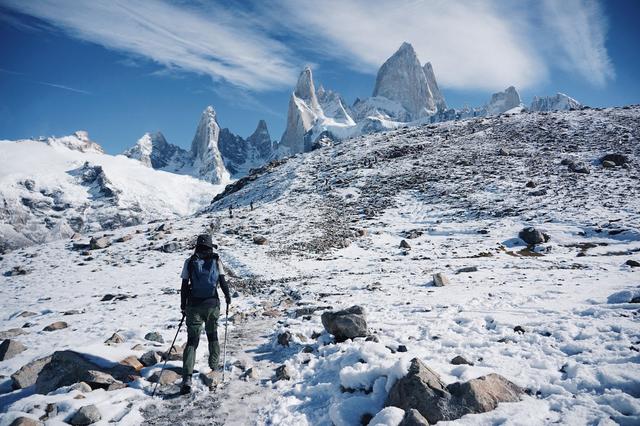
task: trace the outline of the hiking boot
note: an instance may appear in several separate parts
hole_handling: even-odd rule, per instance
[[[183,379],[180,391],[181,394],[187,394],[191,392],[192,383],[192,379],[190,375],[188,376],[184,376]]]

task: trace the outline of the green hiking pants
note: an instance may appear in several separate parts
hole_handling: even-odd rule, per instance
[[[201,307],[197,306],[187,306],[186,311],[186,323],[188,335],[187,345],[183,354],[183,365],[184,375],[193,375],[196,353],[199,342],[203,324],[207,335],[208,340],[209,356],[208,361],[210,369],[217,370],[220,351],[217,332],[217,323],[220,312],[219,304],[218,306]]]

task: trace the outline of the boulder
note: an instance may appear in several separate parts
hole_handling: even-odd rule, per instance
[[[70,424],[77,426],[84,426],[92,424],[100,421],[102,417],[100,412],[95,405],[88,405],[80,408],[73,416],[70,421]]]
[[[165,368],[161,375],[161,370],[155,371],[150,377],[149,375],[148,381],[152,383],[158,383],[161,385],[166,385],[174,383],[180,379],[180,375],[174,371]]]
[[[544,243],[549,241],[550,238],[549,235],[533,227],[526,227],[519,232],[518,237],[523,240],[526,244],[533,245]]]
[[[163,244],[160,248],[161,251],[165,253],[172,253],[178,251],[181,247],[179,243],[175,242],[170,242]]]
[[[46,365],[51,361],[51,356],[41,358],[30,362],[11,375],[13,389],[22,389],[35,384],[39,374],[44,367]]]
[[[0,332],[0,339],[7,339],[18,336],[19,335],[27,334],[27,332],[20,328],[13,328]]]
[[[584,162],[578,161],[569,160],[568,163],[568,169],[572,172],[582,174],[589,174],[590,172],[588,165]]]
[[[471,413],[483,413],[495,409],[500,402],[519,402],[520,396],[524,393],[521,388],[499,375],[494,373],[477,378],[464,383],[454,383],[448,387],[449,392],[453,395],[453,405],[459,414],[459,417]]]
[[[403,241],[402,239],[399,245],[399,248],[407,249],[411,249],[411,247],[407,241],[403,239]]]
[[[105,340],[104,344],[111,345],[119,344],[125,342],[125,340],[123,337],[116,333],[113,333],[113,334],[109,339]]]
[[[152,341],[160,343],[164,343],[164,339],[163,339],[162,335],[157,332],[153,331],[155,332],[150,332],[145,335],[144,338],[145,340]]]
[[[254,236],[253,239],[254,244],[260,245],[264,245],[267,243],[267,239],[263,236]]]
[[[43,423],[39,421],[32,418],[22,416],[14,419],[10,424],[10,426],[39,426],[43,425]]]
[[[405,414],[402,420],[398,426],[428,426],[429,422],[422,416],[418,410],[414,409],[410,409],[406,411],[405,410]]]
[[[121,366],[122,365],[131,367],[136,370],[135,371],[139,372],[145,366],[134,356],[130,356],[120,361]]]
[[[323,325],[326,331],[334,336],[337,342],[340,342],[357,337],[367,337],[367,325],[363,308],[356,305],[345,310],[337,311],[327,311],[322,314],[321,319]]]
[[[89,246],[91,250],[102,249],[109,247],[111,245],[111,241],[106,237],[99,237],[101,238],[92,237],[89,242]]]
[[[53,323],[52,323],[45,327],[43,330],[48,332],[63,329],[68,327],[67,323],[63,321],[58,321]]]
[[[70,386],[70,390],[75,390],[82,393],[87,393],[92,391],[91,387],[85,382],[79,382]]]
[[[142,364],[146,367],[152,366],[158,364],[161,360],[161,356],[155,351],[150,350],[144,353],[139,359]]]
[[[286,365],[282,365],[276,368],[275,373],[275,380],[277,381],[284,380],[288,380],[292,379]]]
[[[116,242],[120,243],[128,241],[132,239],[133,235],[131,234],[126,234],[117,239]]]
[[[18,341],[10,339],[5,339],[0,345],[0,361],[8,360],[27,349],[23,344]]]
[[[625,265],[629,266],[633,268],[634,267],[640,267],[640,262],[632,259],[630,259],[625,262]]]
[[[616,164],[614,162],[607,160],[603,161],[602,162],[602,166],[605,168],[615,168],[616,166]]]
[[[449,285],[450,283],[447,277],[442,273],[435,273],[437,274],[433,274],[433,285],[437,287],[440,287]]]
[[[474,365],[473,362],[468,361],[467,359],[462,356],[458,355],[451,360],[450,363],[454,365]]]
[[[438,375],[418,359],[414,358],[411,362],[407,375],[397,381],[390,390],[385,406],[396,406],[406,411],[412,409],[416,409],[432,424],[445,419],[445,414],[448,410],[448,406],[451,396]]]
[[[290,343],[292,338],[292,334],[288,331],[285,331],[285,332],[278,335],[277,337],[277,341],[279,345],[283,346],[288,347]]]
[[[474,379],[464,383],[458,382],[445,386],[438,375],[415,357],[411,362],[407,375],[400,379],[392,386],[385,405],[398,407],[408,411],[415,408],[431,425],[442,420],[455,420],[467,414],[488,412],[495,409],[500,402],[517,402],[524,392],[521,388],[499,375],[491,374]]]
[[[39,373],[36,382],[36,393],[46,394],[62,386],[68,386],[81,381],[85,382],[90,385],[92,389],[101,388],[106,388],[111,384],[121,380],[130,380],[131,375],[136,375],[135,369],[129,366],[121,365],[117,365],[111,368],[103,368],[92,362],[86,359],[79,353],[68,350],[63,351],[56,351],[51,357],[50,361],[46,363]]]
[[[608,161],[612,163],[616,166],[621,166],[625,164],[629,161],[629,159],[626,155],[622,154],[612,153],[614,154],[607,154],[601,158],[601,161],[604,167],[604,162]]]

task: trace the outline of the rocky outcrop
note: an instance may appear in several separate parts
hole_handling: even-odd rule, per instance
[[[467,414],[488,412],[496,408],[500,402],[516,402],[520,400],[523,390],[503,377],[496,374],[490,374],[462,383],[456,383],[446,386],[436,373],[415,357],[411,362],[407,375],[397,381],[390,390],[385,406],[394,406],[406,410],[416,409],[431,425],[443,420],[455,420]]]
[[[436,111],[436,101],[430,90],[425,73],[411,44],[404,42],[396,53],[389,58],[380,68],[377,75],[373,96],[379,96],[400,103],[408,112],[412,120],[427,116]]]
[[[523,106],[518,92],[512,85],[502,92],[494,93],[486,107],[486,115],[490,116],[494,115],[498,115],[514,108]]]
[[[38,141],[43,142],[54,147],[64,147],[68,149],[85,153],[94,153],[103,154],[104,152],[103,148],[97,143],[91,140],[90,139],[87,131],[79,130],[68,136],[58,137],[39,138]]]
[[[316,94],[319,103],[325,116],[345,125],[355,125],[355,122],[350,115],[346,103],[342,98],[339,93],[331,90],[325,90],[323,86],[319,87]]]
[[[323,116],[322,110],[317,99],[311,68],[307,67],[301,72],[296,86],[290,98],[287,117],[287,126],[280,142],[279,148],[281,156],[285,156],[308,151],[310,150],[310,144],[305,145],[305,134],[312,129],[319,117]]]
[[[431,62],[427,62],[424,66],[423,69],[427,82],[428,87],[433,97],[436,107],[438,111],[445,111],[447,108],[446,102],[438,86]]]
[[[367,325],[363,308],[359,306],[353,306],[347,309],[333,312],[331,311],[324,312],[321,316],[322,323],[326,331],[334,336],[337,342],[342,342],[348,339],[352,339],[358,337],[367,337]]]
[[[133,147],[123,152],[123,155],[139,161],[146,166],[156,169],[162,169],[168,171],[180,171],[192,161],[189,152],[175,145],[168,143],[161,132],[156,132],[152,133],[148,132],[143,135]]]
[[[271,160],[273,156],[273,149],[274,149],[270,134],[267,127],[267,123],[263,120],[260,120],[255,130],[247,139],[249,146],[254,150],[257,155],[257,159],[263,164]]]
[[[534,96],[534,97],[529,109],[532,111],[562,111],[575,109],[579,109],[583,106],[576,100],[563,93],[558,93],[553,96],[540,97]]]
[[[230,180],[230,176],[229,172],[226,168],[218,144],[219,140],[220,128],[217,122],[216,113],[212,106],[208,106],[203,112],[191,145],[191,154],[193,158],[193,165],[197,175],[206,181],[217,184],[226,182]]]
[[[0,361],[8,360],[8,359],[12,358],[27,349],[23,344],[18,341],[10,339],[5,339],[0,345]]]

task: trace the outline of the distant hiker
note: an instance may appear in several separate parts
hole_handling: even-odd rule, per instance
[[[232,218],[233,218],[233,210],[232,205],[229,205],[229,217]]]
[[[253,201],[250,201],[250,210],[252,211],[254,210],[254,206]]]
[[[208,374],[212,380],[218,368],[220,349],[217,332],[217,323],[220,313],[220,303],[217,289],[218,283],[224,294],[227,306],[232,302],[228,286],[226,281],[224,268],[218,254],[214,252],[214,247],[211,236],[207,234],[198,236],[194,254],[185,261],[181,276],[182,280],[181,295],[181,310],[186,317],[186,323],[188,335],[187,343],[183,356],[183,379],[181,393],[189,393],[191,389],[192,379],[197,349],[199,342],[203,324],[207,335],[209,351],[208,364],[212,371]]]

